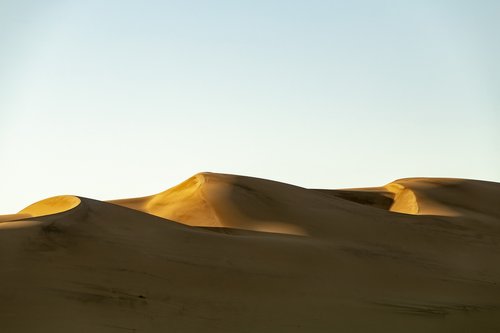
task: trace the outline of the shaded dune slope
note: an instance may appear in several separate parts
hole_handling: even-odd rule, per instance
[[[497,264],[500,253],[500,220],[496,203],[500,189],[500,184],[466,180],[432,179],[403,179],[380,188],[344,190],[311,190],[272,181],[248,177],[203,173],[195,176],[178,186],[154,196],[105,202],[79,197],[51,198],[27,207],[23,212],[33,216],[19,221],[0,223],[0,297],[0,320],[3,330],[10,332],[44,331],[51,332],[240,332],[419,332],[500,331],[500,268]],[[415,200],[419,209],[413,215],[391,211],[399,200],[402,211]],[[411,190],[415,199],[397,198],[402,188]]]

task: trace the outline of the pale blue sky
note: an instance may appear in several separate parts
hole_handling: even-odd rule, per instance
[[[188,1],[50,1],[0,0],[0,178],[0,213],[12,213],[37,200],[57,194],[74,194],[100,199],[139,196],[159,192],[202,170],[250,175],[292,183],[300,186],[331,188],[382,185],[397,178],[416,176],[446,176],[500,181],[500,1],[492,1]]]

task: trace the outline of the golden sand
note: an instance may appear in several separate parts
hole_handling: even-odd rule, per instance
[[[378,188],[330,190],[307,189],[264,179],[202,172],[173,188],[152,196],[106,202],[69,196],[51,198],[32,205],[20,212],[32,216],[20,221],[0,223],[0,295],[0,327],[6,332],[421,332],[500,332],[500,268],[498,261],[500,250],[500,184],[475,180],[420,178],[402,179]]]

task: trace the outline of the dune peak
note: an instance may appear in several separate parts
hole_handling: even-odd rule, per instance
[[[78,206],[81,202],[80,198],[76,196],[68,195],[61,195],[48,198],[37,202],[30,205],[18,212],[26,217],[35,217],[55,214],[67,211],[72,209]]]

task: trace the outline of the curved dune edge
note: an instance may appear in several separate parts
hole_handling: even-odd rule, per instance
[[[22,214],[24,218],[31,217],[37,217],[55,214],[67,211],[72,209],[80,205],[81,201],[79,197],[68,195],[63,195],[59,196],[56,196],[39,201],[25,208],[16,214]]]
[[[111,200],[107,200],[106,202],[141,211],[153,215],[187,225],[194,226],[220,227],[224,226],[218,218],[212,206],[205,197],[203,187],[208,181],[206,177],[207,173],[198,173],[179,184],[165,191],[149,196],[135,198]]]
[[[106,201],[110,203],[137,210],[182,224],[197,227],[226,228],[303,236],[308,233],[302,227],[270,218],[253,218],[241,212],[239,205],[234,203],[234,191],[243,189],[238,185],[238,179],[251,179],[251,182],[260,181],[251,177],[205,172],[200,172],[177,185],[163,192],[153,195],[144,197]],[[269,180],[265,180],[270,185],[279,183]],[[251,202],[246,202],[250,208]],[[295,187],[286,183],[286,186]]]
[[[419,213],[419,207],[418,200],[414,192],[410,189],[396,182],[393,182],[383,187],[390,192],[394,194],[393,203],[389,209],[389,211],[407,214],[416,215]]]
[[[219,219],[216,214],[213,206],[205,195],[204,190],[208,182],[207,173],[198,173],[176,186],[158,194],[151,196],[144,207],[144,211],[151,214],[176,221],[187,225],[196,226],[224,226]]]

